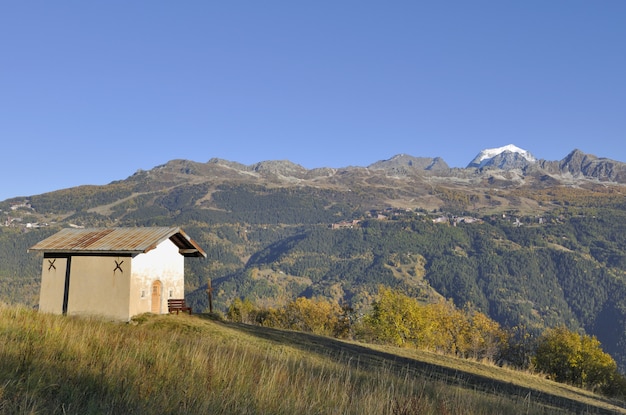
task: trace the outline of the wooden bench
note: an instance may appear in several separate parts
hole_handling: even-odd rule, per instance
[[[168,299],[168,309],[169,313],[177,312],[175,313],[177,314],[181,311],[183,312],[188,311],[190,315],[192,312],[192,308],[186,305],[186,303],[184,299]]]

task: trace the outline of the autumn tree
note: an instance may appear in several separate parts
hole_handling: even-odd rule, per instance
[[[304,297],[300,297],[295,300],[288,303],[283,310],[284,315],[283,320],[284,324],[284,328],[301,331],[309,332],[322,335],[334,335],[343,312],[339,305],[322,299],[309,299]]]
[[[398,346],[432,350],[479,359],[493,359],[499,354],[506,340],[506,335],[497,322],[490,319],[484,314],[474,310],[459,310],[450,300],[429,304],[424,304],[398,291],[381,286],[371,312],[365,316],[361,333],[366,339]]]
[[[241,322],[249,324],[254,323],[256,319],[257,310],[253,303],[247,298],[243,300],[239,298],[235,298],[229,307],[227,314],[228,319],[234,322]]]
[[[466,315],[469,328],[465,335],[463,353],[465,357],[471,357],[477,359],[482,358],[493,359],[500,354],[502,350],[506,348],[508,341],[508,336],[505,330],[502,329],[498,323],[479,311],[474,311]]]
[[[348,310],[338,304],[330,302],[320,298],[309,299],[304,297],[300,297],[278,308],[259,308],[247,299],[243,300],[236,298],[229,307],[227,317],[232,321],[278,328],[308,332],[316,334],[341,337],[347,336],[350,322],[346,314]]]
[[[414,347],[421,343],[423,339],[419,339],[428,333],[425,329],[427,317],[416,300],[391,289],[380,286],[378,294],[378,299],[374,302],[372,310],[364,319],[362,333],[373,340],[382,343],[389,343],[397,346]]]
[[[616,364],[612,357],[603,351],[600,343],[595,336],[581,335],[561,326],[546,331],[539,339],[535,356],[533,362],[537,370],[546,373],[556,381],[569,383],[581,387],[593,389],[605,389],[611,385],[619,375]]]

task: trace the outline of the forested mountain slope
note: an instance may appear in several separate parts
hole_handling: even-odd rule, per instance
[[[1,202],[0,206],[6,225],[0,229],[0,300],[36,306],[41,258],[26,249],[64,226],[181,226],[208,254],[207,260],[187,262],[187,297],[197,311],[207,308],[206,282],[211,278],[216,306],[223,311],[235,297],[244,297],[263,305],[281,304],[298,296],[321,296],[349,303],[357,310],[369,307],[380,284],[398,288],[427,302],[449,297],[460,307],[475,307],[508,327],[523,325],[530,331],[560,324],[595,335],[626,370],[626,186],[622,184],[624,164],[574,152],[561,162],[538,162],[523,169],[450,169],[442,160],[399,156],[364,167],[307,169],[287,161],[264,162],[249,166],[214,158],[205,164],[178,159],[105,186],[83,186]]]

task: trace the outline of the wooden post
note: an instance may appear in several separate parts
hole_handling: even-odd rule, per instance
[[[213,291],[211,283],[211,279],[209,277],[207,284],[207,289],[206,291],[208,296],[209,304],[209,309],[210,313],[213,313],[212,294]]]

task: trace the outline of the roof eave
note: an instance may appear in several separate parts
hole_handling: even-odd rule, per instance
[[[201,257],[206,258],[207,256],[205,252],[198,249],[179,249],[179,253],[185,257]]]
[[[188,257],[202,257],[206,258],[208,256],[203,249],[190,237],[179,227],[170,234],[169,239],[179,247],[179,251],[183,256]],[[182,244],[176,243],[178,242],[182,242]]]
[[[45,254],[60,254],[83,255],[113,255],[128,256],[132,256],[144,253],[144,251],[138,250],[118,250],[114,251],[106,250],[107,251],[99,250],[69,250],[45,249],[31,248],[26,252],[42,252]]]

